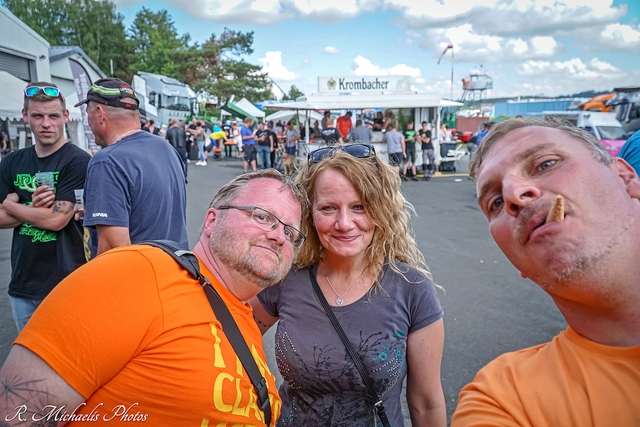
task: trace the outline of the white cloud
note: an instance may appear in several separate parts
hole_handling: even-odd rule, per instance
[[[593,40],[593,32],[585,36],[590,39],[591,49],[608,50],[618,50],[632,52],[638,52],[640,49],[640,26],[625,25],[616,23],[606,26],[601,33],[597,35],[597,39]]]
[[[385,76],[389,75],[404,76],[412,77],[412,85],[419,85],[418,90],[426,81],[422,74],[421,70],[404,64],[398,64],[388,68],[384,68],[380,66],[373,64],[370,60],[359,55],[354,60],[351,67],[353,75],[362,76]]]
[[[631,85],[638,76],[638,72],[628,73],[609,63],[596,58],[586,62],[579,58],[573,58],[566,61],[527,61],[515,67],[516,73],[521,77],[518,86],[518,93],[523,93],[552,95],[569,94],[581,91],[587,88],[597,90],[610,90],[615,86]]]
[[[282,81],[291,81],[300,79],[300,76],[293,72],[286,69],[286,68],[282,63],[282,52],[278,51],[267,51],[265,58],[260,58],[259,60],[262,64],[262,72],[268,74],[272,79]]]
[[[474,32],[473,27],[468,23],[455,28],[426,30],[426,36],[422,40],[421,45],[439,54],[451,43],[454,47],[454,55],[457,60],[475,63],[494,63],[535,59],[544,59],[551,58],[564,51],[564,46],[551,37],[546,36],[526,38],[508,38],[497,36],[480,35]]]
[[[306,58],[302,60],[299,66],[299,68],[303,69],[304,68],[311,66],[311,61],[307,58]]]
[[[340,54],[341,52],[339,49],[334,46],[327,46],[322,49],[322,53],[324,54],[333,55]]]

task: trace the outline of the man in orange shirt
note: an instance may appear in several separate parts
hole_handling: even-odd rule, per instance
[[[476,178],[479,204],[488,220],[491,233],[497,244],[523,276],[531,279],[550,295],[568,323],[568,328],[548,343],[500,356],[480,371],[473,382],[463,388],[452,422],[452,427],[473,426],[604,426],[640,426],[640,315],[640,264],[637,259],[640,249],[640,180],[634,169],[622,159],[611,157],[602,144],[586,131],[560,123],[521,119],[513,119],[495,126],[484,139],[471,163],[471,175]],[[549,214],[556,205],[564,205],[555,215]]]
[[[338,118],[337,121],[337,128],[341,135],[343,140],[347,141],[350,132],[353,126],[352,119],[351,121],[352,114],[349,110],[345,115]]]
[[[198,426],[243,425],[267,426],[253,386],[214,313],[200,284],[159,248],[141,245],[131,245],[106,252],[65,279],[43,303],[17,339],[0,373],[0,425],[19,425],[110,425],[114,422],[135,422],[149,426]],[[200,261],[200,270],[212,283],[233,316],[267,384],[272,414],[270,426],[275,426],[281,406],[273,375],[267,366],[260,333],[247,300],[285,277],[291,266],[294,249],[304,243],[304,237],[299,231],[302,213],[308,202],[302,191],[272,168],[238,177],[223,187],[214,198],[206,214],[200,239],[193,251]]]

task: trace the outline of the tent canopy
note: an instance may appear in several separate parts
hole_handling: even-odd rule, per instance
[[[24,96],[24,89],[27,85],[27,83],[11,74],[5,71],[0,71],[0,85],[3,89],[0,93],[0,119],[4,120],[8,119],[13,120],[21,120]],[[70,115],[68,120],[75,121],[82,121],[80,109],[72,106],[79,101],[75,91],[65,98]]]
[[[242,98],[241,100],[235,103],[237,106],[246,112],[255,117],[263,118],[264,120],[265,114],[263,111],[259,109],[245,98]]]
[[[278,120],[287,122],[294,116],[295,116],[297,112],[293,110],[282,110],[275,113],[265,117],[265,121],[278,121]],[[309,112],[309,117],[311,121],[317,120],[321,122],[323,115],[312,110],[306,110],[306,111],[300,111],[299,114],[300,118],[302,121],[306,120],[306,113]]]
[[[431,95],[420,93],[396,93],[392,94],[368,94],[346,95],[320,95],[316,94],[307,96],[305,100],[293,102],[268,104],[270,109],[283,110],[346,110],[363,109],[410,108],[433,107],[456,106],[461,106],[464,104],[458,102],[445,100]]]

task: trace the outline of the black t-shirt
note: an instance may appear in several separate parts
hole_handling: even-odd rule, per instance
[[[279,144],[278,143],[278,137],[276,133],[270,130],[269,132],[273,141],[273,145],[274,149],[277,149]]]
[[[422,150],[433,149],[434,149],[431,139],[431,131],[429,130],[423,131],[422,129],[418,131],[418,134],[420,138],[428,138],[430,142],[424,143],[426,142],[422,142]]]
[[[413,129],[409,130],[406,130],[402,133],[405,138],[406,150],[409,151],[415,151],[416,147],[415,145],[416,141],[415,137],[417,132]]]
[[[20,298],[37,300],[46,297],[55,286],[68,275],[86,262],[84,235],[83,225],[72,218],[61,231],[43,230],[24,223],[14,228],[11,252],[12,273],[9,288],[9,295]],[[19,197],[19,203],[30,205],[32,194],[37,187],[34,176],[38,172],[53,172],[56,200],[67,201],[75,204],[74,190],[84,188],[86,172],[90,157],[86,152],[71,143],[66,143],[54,153],[41,159],[37,157],[34,146],[22,149],[5,156],[0,164],[0,199],[4,200],[9,193],[16,193]]]
[[[265,146],[270,147],[270,142],[268,138],[269,132],[269,131],[265,129],[266,130],[258,130],[256,133],[256,140],[258,145],[261,146]],[[264,137],[266,138],[262,141],[258,141],[258,138],[260,138]]]
[[[340,138],[341,138],[341,134],[339,132],[336,128],[327,128],[322,131],[321,135],[324,143],[328,145],[334,145],[338,143]]]
[[[181,150],[179,151],[185,150],[186,140],[186,133],[182,127],[178,126],[176,127],[172,127],[167,131],[166,138],[170,144],[175,148]]]

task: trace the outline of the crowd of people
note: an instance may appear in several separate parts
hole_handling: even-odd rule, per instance
[[[86,104],[89,124],[101,149],[92,157],[63,138],[68,112],[62,92],[48,82],[30,83],[25,90],[23,118],[33,132],[35,145],[7,155],[0,163],[0,227],[13,229],[10,294],[12,312],[19,334],[0,372],[0,418],[2,425],[107,425],[113,421],[159,426],[208,425],[301,426],[403,426],[401,398],[404,379],[412,426],[447,426],[446,406],[440,373],[444,342],[443,311],[433,279],[411,231],[412,207],[401,192],[401,160],[413,155],[409,144],[431,142],[427,123],[398,132],[396,121],[379,118],[390,146],[391,165],[382,162],[369,141],[348,141],[361,124],[343,134],[348,124],[325,116],[322,130],[335,129],[340,138],[310,153],[293,179],[268,166],[274,144],[271,128],[247,118],[238,133],[244,156],[244,173],[222,186],[205,212],[199,238],[190,253],[186,235],[186,133],[197,135],[203,124],[183,126],[173,120],[164,137],[139,129],[138,100],[130,86],[116,78],[97,80],[79,105]],[[626,161],[612,157],[589,132],[559,123],[513,118],[490,129],[475,153],[469,172],[476,181],[477,200],[495,242],[517,269],[549,294],[570,326],[548,343],[502,355],[482,369],[461,392],[451,426],[631,426],[640,424],[636,393],[640,393],[640,268],[635,258],[640,248],[640,177]],[[266,361],[261,335],[277,322],[275,344],[278,369],[284,379],[279,391]],[[284,148],[296,146],[300,133],[286,125]],[[144,243],[151,240],[174,241],[174,253]],[[92,230],[93,249],[86,246],[85,229]],[[415,163],[408,161],[402,172],[415,171]],[[423,154],[430,163],[433,153],[423,145]],[[248,368],[246,354],[257,367]]]

